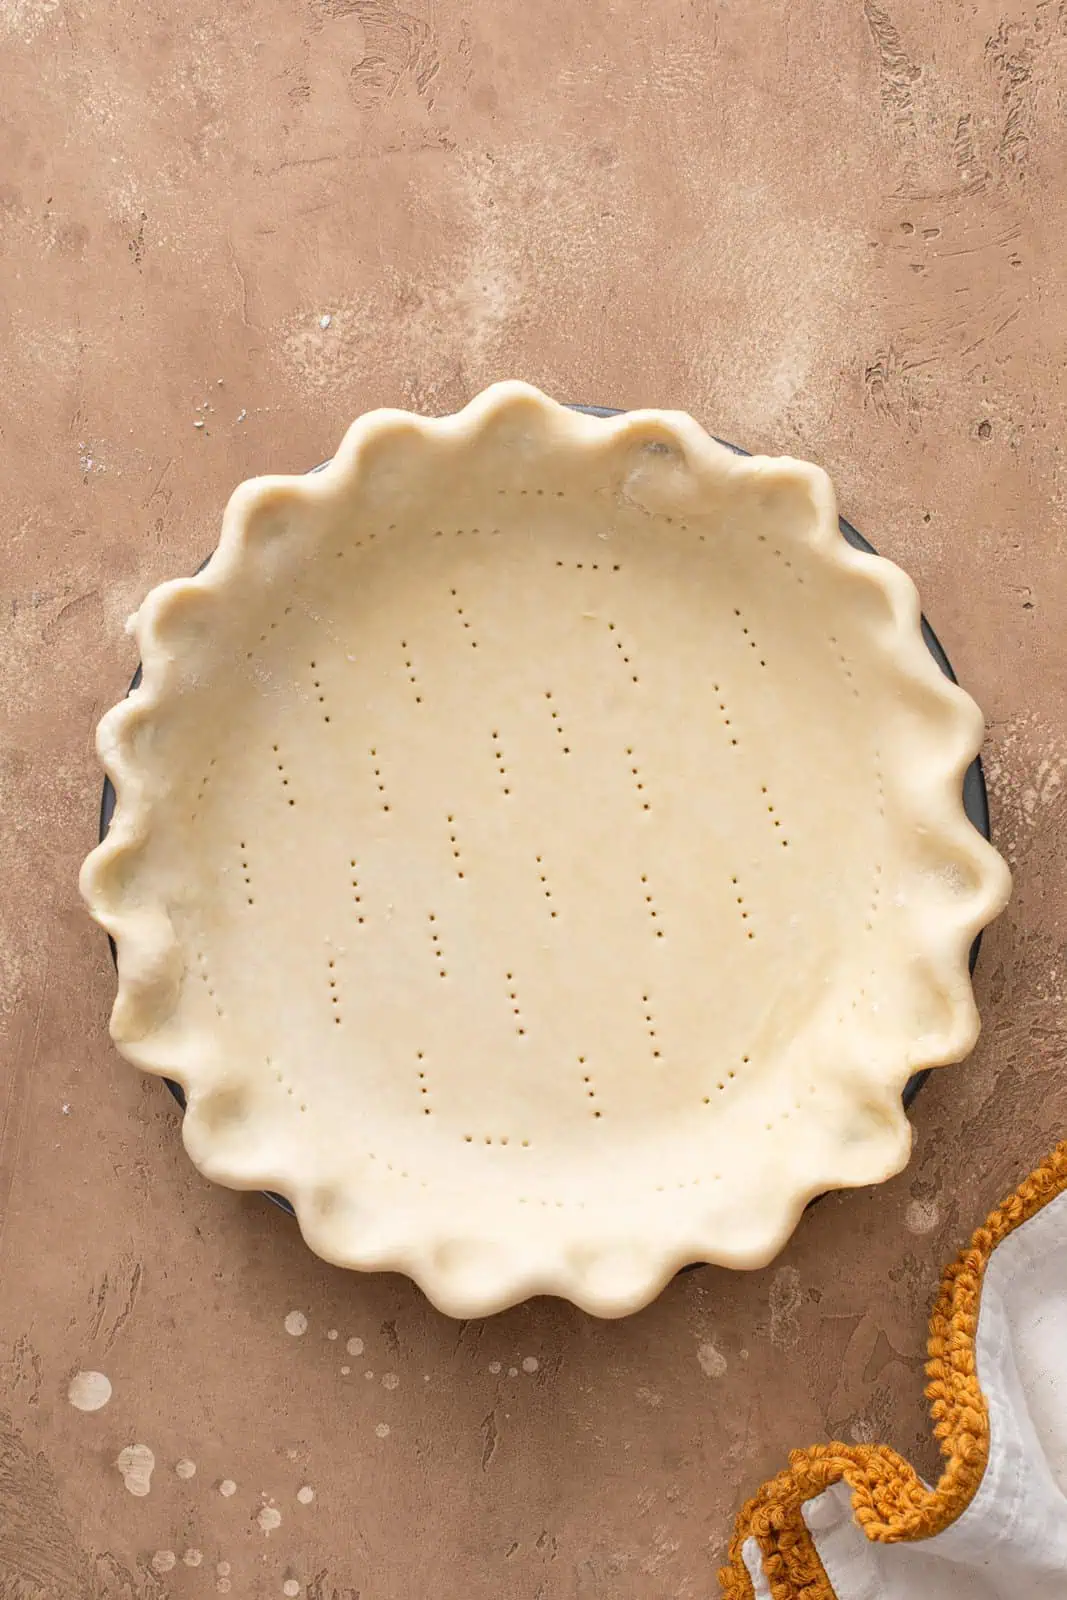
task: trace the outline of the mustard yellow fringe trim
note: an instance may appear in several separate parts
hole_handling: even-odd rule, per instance
[[[989,1448],[988,1410],[977,1379],[974,1343],[984,1273],[995,1246],[1067,1188],[1067,1140],[995,1210],[944,1274],[930,1322],[926,1393],[945,1465],[935,1488],[925,1486],[909,1463],[887,1446],[818,1445],[791,1453],[788,1468],[763,1486],[739,1513],[729,1551],[729,1564],[718,1573],[725,1600],[754,1600],[754,1589],[740,1552],[748,1537],[757,1539],[773,1600],[836,1600],[803,1519],[801,1505],[842,1479],[851,1488],[854,1517],[871,1541],[896,1542],[928,1538],[942,1531],[958,1517],[973,1498],[984,1474]]]

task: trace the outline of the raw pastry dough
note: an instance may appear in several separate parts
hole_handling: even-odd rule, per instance
[[[101,721],[98,750],[118,792],[112,829],[82,869],[84,898],[118,945],[119,985],[111,1033],[131,1062],[186,1086],[185,1144],[198,1167],[217,1182],[289,1195],[309,1245],[346,1267],[405,1270],[451,1315],[482,1315],[536,1293],[562,1294],[600,1316],[634,1311],[690,1260],[757,1268],[776,1254],[814,1193],[883,1180],[906,1163],[910,1134],[899,1096],[909,1073],[963,1058],[977,1037],[967,948],[1008,897],[1007,868],[964,817],[960,782],[984,731],[977,706],[938,672],[921,639],[916,591],[901,570],[844,542],[826,474],[799,461],[735,457],[684,414],[645,410],[606,420],[574,413],[521,383],[501,383],[446,419],[382,410],[360,418],[321,474],[252,480],[231,497],[217,551],[202,574],[155,588],[135,618],[144,682]]]

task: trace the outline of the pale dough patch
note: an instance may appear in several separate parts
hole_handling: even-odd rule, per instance
[[[609,422],[574,416],[521,385],[500,385],[455,417],[432,422],[385,412],[362,419],[323,474],[248,484],[231,502],[219,552],[204,575],[156,590],[138,614],[146,686],[102,724],[101,748],[120,789],[117,823],[82,875],[89,904],[119,940],[121,985],[112,1030],[133,1061],[187,1083],[186,1145],[212,1178],[291,1194],[313,1248],[346,1265],[410,1270],[444,1309],[470,1316],[547,1289],[608,1315],[637,1308],[688,1258],[760,1266],[783,1243],[807,1197],[825,1187],[882,1180],[905,1162],[910,1140],[898,1097],[909,1072],[965,1055],[978,1027],[965,965],[969,941],[1007,896],[1005,868],[964,819],[958,784],[982,737],[978,709],[938,673],[921,642],[913,587],[897,569],[844,544],[826,476],[797,462],[739,461],[676,413],[637,413]],[[299,1337],[308,1321],[293,1311],[284,1326]]]
[[[110,1401],[112,1394],[112,1385],[107,1376],[99,1371],[78,1371],[69,1383],[67,1393],[70,1404],[81,1411],[90,1412],[99,1410]]]
[[[129,1493],[136,1497],[146,1497],[150,1492],[152,1475],[155,1465],[155,1456],[151,1448],[143,1444],[135,1444],[124,1447],[120,1452],[115,1463]]]

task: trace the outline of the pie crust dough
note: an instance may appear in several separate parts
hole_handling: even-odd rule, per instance
[[[408,1272],[441,1310],[467,1318],[550,1292],[606,1317],[641,1308],[685,1262],[759,1268],[779,1251],[812,1195],[883,1180],[906,1164],[910,1140],[900,1094],[910,1073],[964,1058],[978,1034],[967,950],[1009,896],[1007,867],[964,816],[960,784],[984,732],[977,705],[939,672],[922,641],[916,590],[899,568],[844,541],[827,475],[794,459],[738,458],[682,413],[642,410],[606,420],[575,413],[522,383],[500,383],[445,419],[380,409],[359,419],[321,473],[248,481],[230,499],[218,548],[202,573],[154,588],[134,619],[144,679],[99,725],[98,750],[118,796],[110,832],[82,868],[82,894],[117,946],[119,982],[110,1031],[129,1061],[186,1088],[185,1146],[209,1179],[288,1195],[311,1248],[344,1267]]]

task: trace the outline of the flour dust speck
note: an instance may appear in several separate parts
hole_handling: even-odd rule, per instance
[[[349,1354],[354,1357],[358,1357],[364,1353],[365,1345],[363,1339],[356,1337],[352,1337],[347,1340],[346,1349]]]
[[[196,1464],[190,1458],[183,1458],[176,1462],[174,1469],[176,1475],[179,1479],[186,1480],[192,1479],[196,1473]]]
[[[197,1568],[202,1564],[203,1558],[203,1553],[197,1548],[191,1547],[184,1552],[182,1558],[183,1564],[190,1568]]]
[[[171,1571],[175,1567],[177,1558],[174,1552],[169,1550],[157,1550],[151,1558],[151,1566],[154,1572],[161,1574]]]
[[[315,1489],[308,1485],[304,1485],[299,1488],[296,1493],[296,1498],[299,1504],[306,1505],[312,1503],[315,1498]]]
[[[228,1478],[222,1480],[218,1486],[218,1490],[221,1495],[226,1498],[232,1497],[237,1492],[237,1483],[233,1480]]]
[[[399,1385],[400,1380],[398,1375],[392,1372],[388,1372],[382,1375],[381,1381],[382,1387],[388,1390],[395,1390]]]
[[[537,1358],[533,1356],[528,1356],[522,1359],[522,1370],[528,1374],[533,1374],[537,1372],[539,1368],[539,1362]]]
[[[376,1436],[380,1439],[386,1439],[390,1434],[391,1430],[389,1425],[384,1422],[379,1422],[374,1429]]]
[[[300,1337],[306,1333],[308,1326],[307,1316],[300,1310],[294,1309],[287,1314],[284,1320],[284,1326],[287,1333],[294,1337]]]

